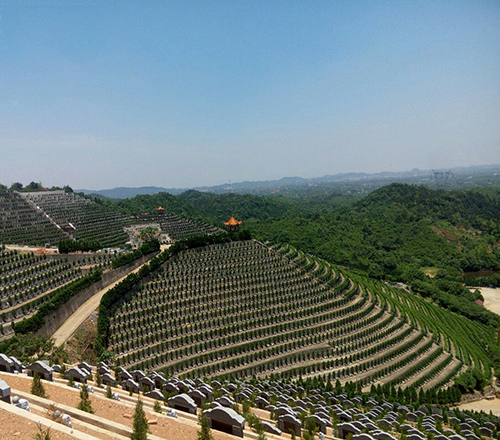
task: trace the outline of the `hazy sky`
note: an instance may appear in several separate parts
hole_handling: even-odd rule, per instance
[[[370,172],[500,163],[500,1],[278,1],[105,1],[4,1],[0,2],[0,183],[40,181],[47,185],[65,185],[88,189],[148,185],[183,187],[294,176],[310,177],[352,171]]]

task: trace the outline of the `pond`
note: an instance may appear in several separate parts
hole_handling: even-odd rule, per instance
[[[488,277],[493,275],[498,274],[500,275],[500,270],[479,270],[481,271],[468,272],[464,272],[462,273],[462,277],[468,279],[472,279],[482,277]]]

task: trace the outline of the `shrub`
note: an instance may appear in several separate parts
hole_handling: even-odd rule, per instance
[[[77,406],[77,409],[93,414],[94,412],[93,408],[92,408],[90,399],[89,397],[88,388],[86,384],[83,384],[81,388],[80,394],[80,398],[81,400]]]
[[[33,376],[33,379],[31,389],[31,394],[43,398],[48,397],[46,392],[41,381],[40,375],[36,372],[35,372]]]
[[[141,399],[138,399],[135,409],[134,413],[133,422],[133,431],[131,436],[131,440],[146,440],[149,429],[148,422],[143,407],[143,403]]]
[[[50,433],[50,428],[44,429],[43,428],[41,424],[41,423],[38,422],[37,425],[37,432],[35,433],[33,438],[36,440],[51,440]]]
[[[197,434],[197,439],[200,440],[213,440],[213,436],[212,435],[211,430],[208,419],[202,412],[199,414],[198,421],[199,425],[200,423],[200,429]]]

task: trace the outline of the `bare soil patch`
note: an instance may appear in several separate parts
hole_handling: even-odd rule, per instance
[[[440,227],[433,226],[432,229],[433,231],[451,241],[455,241],[459,239],[459,235],[447,230],[443,228],[438,228]]]
[[[193,440],[197,438],[198,427],[196,423],[182,418],[174,419],[159,416],[153,412],[147,412],[147,418],[154,422],[149,426],[152,434],[163,438],[181,440]],[[97,397],[96,395],[90,394],[91,403],[96,415],[123,425],[132,428],[134,408],[109,399]],[[42,382],[50,400],[75,408],[80,400],[78,390],[70,388],[63,388],[42,380]],[[14,376],[0,373],[0,377],[6,381],[13,390],[14,395],[16,390],[30,393],[31,384],[31,380],[25,377],[19,376]],[[212,431],[215,440],[234,440],[234,436],[213,430]],[[0,436],[0,438],[12,438],[10,437],[4,437]],[[30,436],[26,436],[21,438],[30,438]]]
[[[461,410],[465,410],[484,411],[489,414],[490,410],[495,416],[500,416],[500,399],[488,400],[485,399],[478,401],[464,404],[457,407]]]
[[[479,290],[485,299],[484,303],[484,307],[489,310],[499,315],[500,315],[500,288],[473,287],[469,289],[473,291],[475,290]]]
[[[68,363],[76,363],[84,361],[92,365],[96,365],[98,355],[95,346],[97,335],[97,311],[94,311],[66,342],[64,347],[68,354]]]

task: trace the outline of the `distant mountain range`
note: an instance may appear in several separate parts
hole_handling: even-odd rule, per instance
[[[451,170],[452,176],[462,176],[484,174],[500,175],[500,164],[493,165],[479,165],[436,170],[421,170],[416,168],[409,171],[399,172],[361,173],[342,173],[313,178],[291,177],[285,177],[278,180],[258,181],[247,181],[210,186],[206,186],[190,188],[168,188],[152,186],[136,187],[120,187],[99,190],[75,189],[75,191],[115,199],[131,198],[140,195],[151,195],[161,192],[165,192],[175,195],[191,190],[221,194],[234,192],[238,193],[273,192],[285,187],[342,183],[357,182],[383,181],[387,183],[406,181],[431,181],[434,177],[434,171],[445,173]]]

